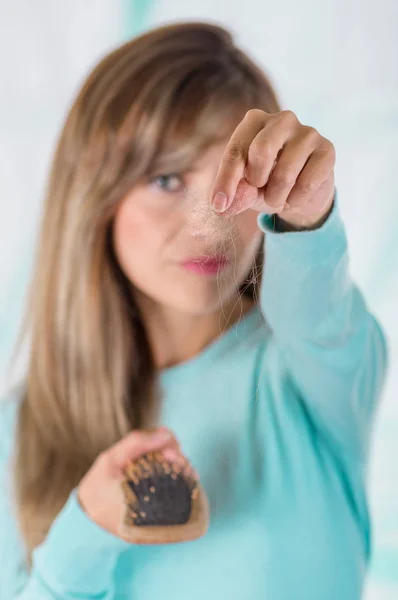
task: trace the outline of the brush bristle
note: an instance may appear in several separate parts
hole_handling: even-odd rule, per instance
[[[150,453],[131,463],[126,470],[125,493],[131,520],[136,526],[167,525],[178,525],[187,523],[190,517],[192,506],[192,501],[196,495],[198,482],[192,475],[177,464],[168,462],[161,453]]]

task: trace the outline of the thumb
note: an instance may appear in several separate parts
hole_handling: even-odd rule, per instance
[[[241,179],[238,185],[235,196],[232,203],[225,213],[227,215],[236,215],[249,209],[254,209],[255,211],[261,203],[261,197],[259,191],[259,189],[249,184],[246,179]]]

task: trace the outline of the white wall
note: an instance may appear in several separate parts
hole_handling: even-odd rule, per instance
[[[122,3],[110,0],[70,0],[63,2],[56,0],[1,0],[0,5],[0,47],[1,75],[0,116],[0,182],[1,186],[0,205],[1,209],[0,230],[0,394],[10,381],[6,375],[10,352],[20,321],[24,293],[27,283],[41,206],[42,195],[52,150],[67,109],[78,86],[98,58],[120,40],[122,28]]]

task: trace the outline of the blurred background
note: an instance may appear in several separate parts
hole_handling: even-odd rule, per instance
[[[88,72],[103,54],[125,39],[156,25],[178,20],[210,20],[230,28],[243,48],[262,65],[275,85],[284,108],[292,109],[302,122],[315,127],[335,144],[337,152],[337,188],[350,242],[352,273],[389,336],[391,359],[389,378],[376,425],[369,482],[374,523],[374,553],[366,600],[393,600],[398,598],[398,204],[396,176],[398,172],[398,2],[394,0],[300,0],[281,0],[274,2],[263,0],[114,0],[0,0],[0,65],[1,75],[0,116],[0,396],[24,369],[24,355],[12,371],[8,367],[20,323],[41,211],[43,192],[50,159],[58,133],[72,98]]]

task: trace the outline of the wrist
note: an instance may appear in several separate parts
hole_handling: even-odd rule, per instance
[[[275,214],[274,227],[275,225],[275,231],[280,232],[310,231],[318,229],[326,222],[332,211],[334,206],[334,201],[333,199],[328,209],[322,215],[318,215],[317,217],[299,214],[283,215]]]

